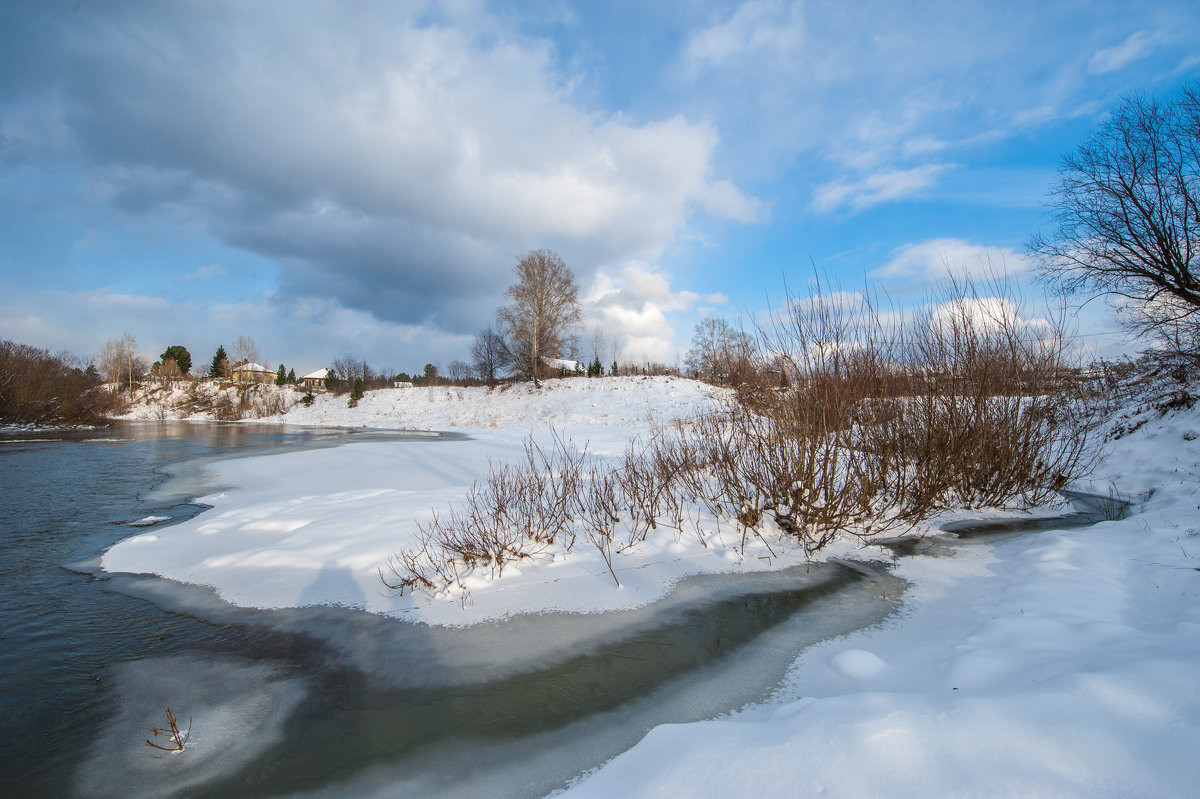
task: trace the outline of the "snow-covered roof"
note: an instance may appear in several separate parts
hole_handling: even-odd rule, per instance
[[[329,373],[329,369],[323,368],[303,376],[303,379],[327,379]]]
[[[268,368],[260,364],[253,362],[250,362],[234,367],[234,371],[265,372],[272,372]]]
[[[578,362],[573,360],[555,358],[543,357],[541,361],[551,368],[561,369],[574,372],[583,370]]]

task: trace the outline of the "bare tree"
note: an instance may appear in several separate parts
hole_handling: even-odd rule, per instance
[[[512,357],[502,335],[489,326],[476,335],[472,344],[471,355],[473,364],[478,377],[489,385],[495,385],[498,373],[512,365]]]
[[[572,342],[571,329],[580,321],[581,311],[577,297],[578,291],[572,272],[556,252],[546,249],[530,250],[519,261],[514,270],[519,281],[508,288],[507,293],[512,303],[498,310],[498,318],[506,330],[517,370],[539,386],[546,369],[542,362],[543,357],[561,357]]]
[[[451,381],[458,384],[464,384],[470,379],[471,371],[470,365],[461,360],[455,360],[450,362],[447,368],[447,374]]]
[[[693,376],[711,383],[727,384],[750,362],[755,351],[754,339],[722,318],[711,317],[701,320],[695,327],[691,349],[687,354],[685,361],[689,373]]]
[[[1162,101],[1140,95],[1126,99],[1103,126],[1062,160],[1058,182],[1051,190],[1054,225],[1051,233],[1034,235],[1027,247],[1038,260],[1042,277],[1063,292],[1091,298],[1113,295],[1130,301],[1124,305],[1125,321],[1135,332],[1170,339],[1185,334],[1194,344],[1200,328],[1200,276],[1196,259],[1200,244],[1200,84],[1191,84],[1173,99]]]
[[[355,379],[360,379],[364,385],[369,384],[375,376],[372,370],[364,359],[359,359],[352,355],[347,354],[334,359],[329,369],[327,384],[334,390],[339,390],[344,386],[348,387],[353,384]]]
[[[135,379],[141,377],[146,369],[146,361],[137,354],[136,340],[132,334],[125,332],[121,339],[112,339],[105,342],[97,356],[97,362],[102,373],[107,381],[126,386],[132,392]]]
[[[233,344],[234,360],[234,365],[240,366],[250,362],[257,362],[261,359],[259,349],[254,339],[248,336],[239,335]]]

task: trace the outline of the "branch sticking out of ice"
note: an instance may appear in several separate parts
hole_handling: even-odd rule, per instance
[[[279,678],[271,664],[177,656],[139,660],[114,668],[113,690],[116,710],[80,765],[76,780],[77,795],[95,797],[158,797],[175,794],[242,769],[283,738],[283,725],[307,692],[299,680]],[[167,699],[179,706],[186,706],[196,723],[179,757],[147,757],[144,734],[147,719],[161,716]]]

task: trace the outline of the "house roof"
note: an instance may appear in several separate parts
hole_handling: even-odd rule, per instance
[[[304,375],[302,379],[327,379],[330,369],[324,368],[315,371],[309,374]]]
[[[253,362],[250,362],[234,367],[233,371],[265,372],[271,372],[271,370],[260,364]]]
[[[582,369],[577,361],[559,358],[543,357],[541,359],[548,367],[555,368],[571,371],[582,371]]]

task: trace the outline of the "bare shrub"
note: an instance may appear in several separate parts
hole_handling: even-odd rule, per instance
[[[1091,415],[1072,361],[1070,339],[1058,321],[1026,322],[1006,285],[994,281],[984,294],[965,284],[952,284],[909,320],[880,312],[867,297],[834,292],[799,301],[789,295],[785,311],[758,332],[774,370],[768,380],[749,381],[721,409],[654,430],[646,441],[635,439],[613,463],[598,462],[554,432],[548,446],[527,440],[523,461],[491,467],[487,482],[473,487],[464,501],[420,528],[419,547],[394,556],[385,583],[393,588],[434,591],[463,586],[459,574],[482,566],[498,577],[506,563],[534,556],[555,545],[571,552],[579,535],[598,552],[619,586],[612,556],[636,547],[663,526],[683,535],[688,526],[707,547],[699,509],[737,525],[741,553],[752,535],[774,554],[767,536],[773,526],[812,555],[843,533],[866,537],[913,526],[948,507],[1038,503],[1088,466]]]
[[[580,498],[580,519],[586,540],[599,552],[616,584],[621,585],[612,566],[613,548],[613,535],[620,520],[621,500],[616,478],[611,470],[593,466],[588,471]]]
[[[867,297],[835,293],[797,302],[789,296],[788,312],[763,333],[765,343],[787,371],[790,389],[756,393],[750,415],[735,413],[729,418],[748,430],[736,446],[754,451],[743,477],[767,503],[778,502],[789,512],[774,514],[782,529],[800,537],[809,551],[824,545],[840,529],[868,535],[896,525],[912,525],[949,506],[968,505],[1036,504],[1086,468],[1091,417],[1078,389],[1070,339],[1059,319],[1024,322],[1019,300],[1004,281],[992,280],[981,291],[969,284],[952,282],[920,312],[901,325],[894,314],[882,314]]]
[[[49,351],[3,339],[0,343],[0,424],[71,425],[95,425],[107,423],[109,416],[124,413],[128,408],[128,399],[103,386],[96,370],[65,353],[53,355]]]
[[[218,421],[234,421],[241,418],[241,412],[234,402],[233,396],[229,390],[221,390],[216,396],[212,403],[212,414],[214,419]]]
[[[289,406],[287,401],[288,393],[269,386],[262,386],[258,392],[251,411],[254,418],[263,418],[285,414]]]
[[[389,577],[380,576],[389,587],[397,590],[412,589],[434,592],[456,586],[463,589],[459,576],[462,569],[488,568],[490,576],[501,577],[505,564],[536,556],[558,542],[569,551],[574,545],[573,524],[578,513],[585,453],[552,431],[551,447],[545,448],[528,438],[523,461],[491,467],[486,482],[473,485],[463,501],[451,507],[446,515],[434,514],[430,522],[418,525],[421,547],[399,553],[388,563]]]
[[[152,726],[147,729],[151,734],[151,738],[146,740],[146,744],[153,749],[174,753],[182,752],[190,736],[192,721],[189,717],[187,730],[181,730],[177,720],[169,706],[164,706],[163,710],[167,721],[167,728]]]

